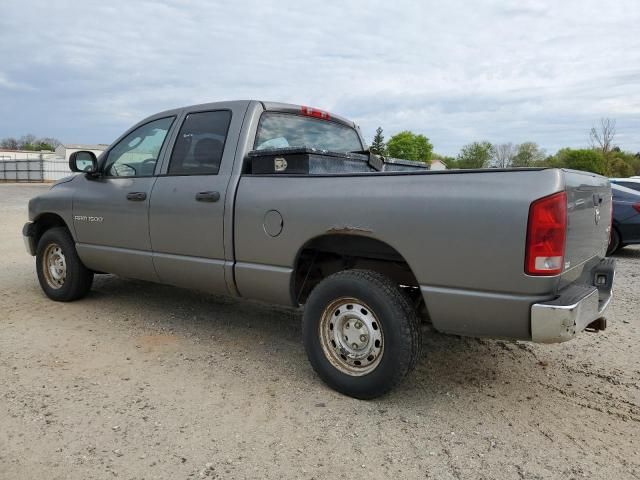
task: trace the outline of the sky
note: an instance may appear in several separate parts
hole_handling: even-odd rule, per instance
[[[455,155],[464,144],[483,139],[494,143],[534,141],[551,154],[561,147],[587,147],[589,129],[605,116],[617,120],[616,144],[626,150],[640,152],[640,0],[472,1],[334,1],[90,0],[0,0],[0,138],[27,134],[56,137],[65,143],[110,143],[126,129],[148,115],[174,107],[219,100],[260,99],[308,105],[346,116],[359,124],[369,143],[378,125],[387,137],[406,129],[428,136],[438,154]]]

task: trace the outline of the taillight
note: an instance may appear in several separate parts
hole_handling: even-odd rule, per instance
[[[632,205],[632,209],[633,207],[639,214],[640,212],[640,202],[638,203],[636,203]]]
[[[566,209],[566,192],[560,192],[534,201],[531,205],[529,211],[525,260],[525,272],[530,275],[555,275],[562,272],[564,259],[567,216]]]
[[[330,120],[330,115],[328,112],[320,110],[305,106],[301,106],[301,111],[303,115],[322,119],[326,120]]]

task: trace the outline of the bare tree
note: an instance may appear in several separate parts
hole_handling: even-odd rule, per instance
[[[36,135],[30,134],[26,134],[21,137],[18,141],[18,148],[21,149],[28,149],[34,144],[37,139]]]
[[[44,137],[38,140],[42,144],[46,144],[50,146],[54,149],[58,147],[61,143],[57,138],[51,137]]]
[[[512,167],[528,167],[537,166],[545,159],[545,151],[538,146],[535,142],[525,142],[516,146],[516,155],[515,153],[512,163]]]
[[[613,148],[613,143],[616,133],[616,123],[615,119],[601,118],[599,127],[592,127],[590,134],[591,147],[600,151],[606,157]]]
[[[602,155],[604,162],[604,175],[610,176],[615,158],[612,154],[614,147],[614,141],[616,133],[616,123],[615,119],[601,118],[599,127],[592,127],[590,134],[591,145],[593,149],[599,151]]]
[[[504,143],[504,144],[493,145],[493,162],[496,167],[501,168],[509,168],[511,165],[516,154],[516,147],[511,143]]]
[[[0,142],[0,147],[6,149],[13,150],[17,150],[18,148],[18,142],[15,138],[11,137],[3,138]]]

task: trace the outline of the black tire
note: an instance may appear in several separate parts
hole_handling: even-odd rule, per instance
[[[606,254],[608,256],[612,255],[622,247],[620,234],[614,226],[612,229],[609,243]]]
[[[346,270],[334,274],[321,281],[312,291],[305,306],[303,321],[303,341],[310,363],[322,380],[332,388],[346,395],[361,399],[371,399],[387,393],[415,368],[421,349],[421,338],[420,321],[415,310],[396,284],[385,276],[376,272],[364,270]],[[332,340],[331,334],[342,337],[343,330],[334,331],[334,323],[329,323],[330,332],[322,326],[326,324],[323,318],[330,322],[339,315],[341,307],[347,308],[349,303],[346,299],[352,299],[366,307],[361,309],[378,322],[371,322],[375,331],[379,324],[382,348],[378,358],[367,367],[373,370],[357,374],[345,372],[345,368],[359,368],[340,365],[339,355],[346,362],[344,347],[336,347],[335,341],[331,342],[335,353],[323,337],[325,331]],[[351,320],[347,319],[342,322],[348,328]]]
[[[67,229],[63,227],[56,227],[46,231],[39,240],[36,251],[36,267],[38,279],[42,289],[49,298],[56,301],[67,302],[79,299],[85,296],[91,288],[94,273],[84,266],[77,254],[74,241]],[[60,275],[57,270],[56,277],[45,264],[52,254],[59,262],[61,257],[64,265],[64,276]],[[62,253],[62,258],[59,253],[51,253],[53,249]]]

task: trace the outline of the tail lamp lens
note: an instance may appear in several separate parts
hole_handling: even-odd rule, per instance
[[[640,202],[636,203],[632,205],[633,209],[637,211],[639,214],[640,212]]]
[[[525,272],[530,275],[555,275],[562,272],[564,259],[567,222],[567,200],[565,192],[561,192],[536,200],[531,204],[529,213],[526,246],[525,263]]]

